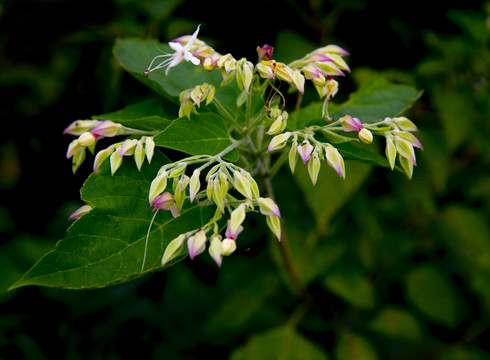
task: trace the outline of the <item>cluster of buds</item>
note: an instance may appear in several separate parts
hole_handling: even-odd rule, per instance
[[[328,165],[334,169],[340,177],[345,179],[345,167],[343,158],[337,149],[329,143],[323,143],[316,140],[309,132],[296,131],[294,132],[286,132],[275,136],[271,141],[268,148],[268,152],[280,149],[285,147],[289,139],[292,138],[292,143],[289,152],[289,164],[292,172],[294,173],[297,161],[298,155],[307,167],[309,176],[314,186],[316,184],[322,160],[326,160]],[[298,138],[303,137],[303,141],[299,142]]]
[[[386,141],[385,153],[392,169],[394,169],[397,154],[399,154],[399,162],[407,176],[411,179],[413,172],[413,166],[417,165],[414,147],[424,150],[420,141],[411,133],[418,131],[416,125],[411,121],[405,117],[395,117],[393,118],[386,118],[381,122],[377,124],[385,137]],[[385,130],[387,125],[389,130]]]
[[[132,135],[143,134],[146,132],[136,129],[126,127],[121,124],[113,122],[109,120],[102,121],[96,120],[77,120],[71,124],[64,130],[63,134],[78,135],[78,138],[74,140],[69,144],[66,156],[69,158],[73,158],[72,163],[72,167],[74,174],[86,158],[86,148],[92,153],[94,153],[96,142],[101,139],[107,137],[112,137],[120,135]],[[123,154],[132,148],[129,144],[126,144],[126,148]],[[137,165],[142,156],[135,155],[135,160],[138,156]],[[98,166],[93,165],[95,170],[96,170]],[[133,148],[137,144],[134,142]],[[141,164],[137,167],[140,168]],[[98,164],[100,165],[101,160]]]
[[[260,213],[266,216],[266,221],[269,227],[279,240],[281,236],[280,215],[279,208],[272,199],[261,197],[257,184],[250,173],[233,164],[221,160],[207,172],[205,179],[207,183],[206,188],[201,191],[201,169],[210,164],[210,156],[194,156],[175,163],[164,165],[159,171],[151,184],[149,192],[149,201],[154,210],[168,210],[175,217],[180,216],[184,202],[188,198],[191,203],[195,200],[208,201],[215,204],[217,209],[215,217],[203,228],[181,235],[170,243],[166,250],[162,262],[162,266],[183,252],[183,243],[186,239],[191,259],[205,250],[206,234],[216,222],[228,211],[230,214],[223,240],[216,230],[210,240],[209,253],[220,266],[222,257],[231,254],[236,248],[235,241],[243,229],[242,225],[247,211],[254,211],[258,205]],[[185,174],[188,164],[193,164],[208,161],[203,167],[194,169],[190,177]],[[238,199],[229,192],[233,189],[243,196],[243,199]],[[169,180],[173,181],[172,190],[167,190]]]
[[[324,47],[317,49],[300,59],[293,62],[288,65],[293,69],[300,70],[308,80],[312,81],[317,91],[321,98],[330,98],[334,96],[338,90],[338,83],[333,78],[333,76],[344,76],[344,71],[350,72],[350,68],[342,57],[349,55],[348,52],[336,45],[329,45]]]
[[[297,89],[300,93],[304,93],[305,78],[299,70],[294,70],[286,64],[272,60],[263,60],[256,65],[256,70],[260,76],[265,79],[278,79],[287,82],[291,86]]]
[[[194,88],[185,90],[181,93],[179,98],[180,104],[179,113],[179,117],[185,116],[190,119],[190,113],[197,113],[195,107],[200,108],[201,103],[205,101],[205,105],[209,105],[213,101],[215,93],[215,87],[207,83],[203,83],[205,84],[195,86]]]
[[[279,109],[278,107],[272,107],[268,112],[268,117],[271,121],[271,124],[268,131],[267,130],[266,134],[271,135],[275,135],[284,131],[287,125],[288,113],[287,111]]]
[[[247,203],[241,202],[234,210],[230,211],[230,218],[228,219],[224,237],[219,232],[219,228],[217,221],[221,218],[221,214],[218,210],[216,215],[205,225],[201,228],[180,235],[169,243],[164,252],[160,266],[164,266],[174,259],[182,255],[185,251],[186,247],[190,258],[193,259],[208,248],[208,253],[218,266],[222,265],[223,257],[231,255],[237,248],[236,241],[239,235],[243,230],[243,223],[246,217],[247,211],[252,211]],[[267,223],[274,233],[280,240],[280,214],[277,206],[271,198],[258,198],[257,200],[259,207],[261,213],[266,216]]]
[[[414,148],[424,149],[420,142],[412,133],[418,130],[415,124],[406,117],[402,117],[386,118],[379,122],[367,124],[362,124],[358,118],[347,115],[339,119],[342,129],[346,132],[357,132],[360,141],[366,144],[372,143],[373,139],[373,134],[384,136],[386,141],[385,154],[393,171],[397,155],[399,154],[399,162],[407,176],[411,179],[413,172],[413,166],[417,166]]]
[[[364,126],[358,118],[355,118],[350,115],[346,115],[339,119],[341,124],[344,131],[347,132],[354,132],[354,131],[358,133],[358,137],[360,141],[366,144],[371,144],[373,140],[373,136],[370,130],[364,127]]]

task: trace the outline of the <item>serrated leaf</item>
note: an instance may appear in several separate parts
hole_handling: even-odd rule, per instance
[[[284,360],[295,360],[299,359],[306,360],[324,360],[328,359],[328,355],[307,338],[298,333],[293,327],[283,326],[254,335],[245,345],[239,348],[232,353],[231,360],[240,360],[244,359],[265,360],[269,359]]]
[[[153,138],[156,145],[180,151],[192,155],[216,155],[227,147],[232,144],[230,137],[223,119],[218,115],[214,113],[202,113],[198,114],[192,114],[190,118],[183,117],[176,120],[162,132]],[[232,151],[223,157],[230,161],[235,161],[239,158],[237,151]]]
[[[133,161],[125,160],[116,174],[111,177],[109,164],[106,160],[100,168],[100,174],[92,173],[81,190],[82,199],[94,207],[92,211],[75,222],[69,229],[64,239],[59,241],[55,249],[44,256],[19,280],[10,289],[28,285],[52,286],[76,289],[102,287],[115,284],[139,277],[149,272],[161,269],[160,262],[164,251],[169,242],[182,233],[202,226],[210,217],[206,209],[196,206],[185,208],[179,218],[173,218],[169,211],[159,211],[149,232],[147,253],[144,271],[141,271],[147,233],[154,213],[148,202],[148,194],[150,183],[160,167],[168,161],[161,153],[157,152],[151,165],[145,164],[139,173]],[[173,264],[185,257],[186,253],[171,263]]]

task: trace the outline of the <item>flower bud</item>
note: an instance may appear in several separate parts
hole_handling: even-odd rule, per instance
[[[162,259],[161,264],[162,268],[165,265],[170,261],[174,259],[182,253],[183,247],[183,242],[184,242],[186,238],[184,234],[181,234],[176,238],[171,241],[167,246],[165,250]]]
[[[370,130],[366,129],[367,128],[363,128],[359,131],[358,136],[360,140],[360,141],[366,144],[371,144],[373,140],[373,136]]]
[[[66,156],[68,159],[72,157],[74,154],[83,149],[83,148],[79,143],[78,139],[75,139],[69,144]]]
[[[262,61],[263,59],[272,60],[272,56],[274,48],[271,46],[267,44],[265,44],[261,47],[257,47],[256,49],[258,54],[259,61]]]
[[[386,142],[385,153],[388,160],[391,168],[392,170],[394,169],[397,152],[396,148],[393,142],[393,140],[391,136],[387,136],[386,138]]]
[[[325,152],[327,163],[336,171],[339,176],[345,179],[345,168],[344,161],[337,149],[329,145],[325,147]]]
[[[304,140],[301,144],[297,146],[297,151],[301,158],[304,164],[309,160],[312,152],[314,148],[307,140]]]
[[[275,136],[271,141],[268,147],[268,151],[266,152],[269,152],[283,148],[286,145],[287,141],[291,135],[291,133],[290,132],[286,132]]]
[[[312,182],[313,185],[315,185],[317,181],[319,172],[321,165],[321,164],[318,153],[316,152],[317,151],[313,152],[312,156],[309,162],[308,163],[308,173]]]
[[[72,220],[76,220],[80,218],[91,211],[93,209],[91,206],[87,205],[83,205],[69,216],[68,220],[70,221]]]
[[[232,211],[231,216],[229,221],[228,219],[228,224],[227,229],[225,235],[227,238],[236,239],[239,234],[243,231],[243,226],[241,226],[245,218],[245,206],[242,202],[236,209]]]
[[[164,191],[167,185],[168,173],[165,171],[161,171],[163,172],[159,175],[152,181],[149,192],[149,202],[152,203],[156,197]]]
[[[405,157],[399,157],[399,161],[403,169],[409,180],[411,180],[413,173],[413,168],[414,164],[408,159]]]
[[[220,268],[222,262],[223,252],[222,243],[219,236],[216,236],[211,239],[209,248],[208,250],[209,254]]]
[[[195,235],[190,237],[187,242],[188,249],[190,258],[193,259],[198,255],[203,252],[206,248],[206,236],[204,231],[200,229]]]
[[[197,169],[195,169],[190,179],[189,192],[190,202],[192,203],[196,195],[199,191],[200,187],[200,181],[199,177],[201,172]]]
[[[326,95],[327,99],[330,99],[335,96],[338,91],[338,87],[339,85],[337,81],[333,79],[328,79],[325,86],[325,97]]]
[[[115,175],[114,174],[119,168],[122,164],[122,158],[120,154],[121,150],[121,146],[119,146],[115,149],[117,150],[111,154],[110,159],[111,175]]]
[[[411,133],[407,131],[403,131],[393,130],[391,133],[394,135],[398,136],[403,139],[409,142],[411,145],[420,149],[423,150],[423,147],[419,140]]]
[[[236,249],[237,248],[235,240],[227,238],[225,238],[221,243],[222,251],[224,256],[228,256],[232,254]]]
[[[156,197],[154,201],[150,205],[154,207],[154,211],[158,209],[169,210],[171,210],[175,200],[175,197],[169,192],[164,192],[164,193]]]
[[[264,61],[263,61],[259,63],[258,63],[255,68],[256,70],[262,78],[269,79],[273,79],[274,77],[274,72],[271,66]]]
[[[251,187],[248,179],[239,171],[235,171],[234,174],[234,185],[237,191],[239,192],[249,200],[253,200],[253,196]]]
[[[297,160],[297,139],[295,135],[289,153],[288,158],[289,156],[289,165],[292,173],[294,174],[294,172]]]
[[[141,141],[138,141],[134,150],[134,156],[135,162],[139,171],[141,171],[142,165],[144,161],[145,157],[145,153],[143,147],[143,145]]]
[[[263,198],[261,197],[257,199],[259,204],[259,209],[262,214],[268,216],[275,216],[280,218],[281,216],[279,209],[276,203],[270,198]]]
[[[405,117],[396,117],[391,119],[401,130],[406,131],[412,132],[419,131],[417,127],[412,121]]]
[[[267,224],[270,230],[271,230],[280,242],[281,239],[281,228],[280,221],[279,217],[275,216],[267,216],[266,219]]]
[[[416,166],[416,159],[414,150],[412,144],[408,141],[404,139],[403,139],[399,136],[395,136],[394,139],[394,143],[397,151],[399,155],[409,160],[412,164]]]
[[[146,137],[145,140],[145,151],[148,162],[150,164],[154,153],[155,143],[153,139],[153,137]]]
[[[183,175],[179,180],[176,187],[175,192],[175,203],[177,207],[178,212],[180,213],[182,209],[185,199],[185,191],[189,183],[189,178],[187,175]]]
[[[105,120],[91,130],[91,132],[96,138],[103,137],[112,137],[116,136],[121,128],[123,128],[123,124],[115,123],[109,120]]]
[[[69,125],[63,132],[63,134],[80,135],[86,132],[90,131],[100,123],[100,121],[96,120],[77,120]]]
[[[116,148],[112,147],[107,148],[107,149],[99,151],[96,155],[94,161],[93,167],[93,171],[97,173],[98,169],[105,159],[106,159],[116,150],[114,149]]]
[[[128,139],[126,140],[125,140],[121,147],[120,154],[118,154],[122,157],[123,156],[130,156],[134,154],[135,148],[138,142],[138,140],[134,139]]]
[[[363,125],[358,118],[354,118],[350,115],[346,115],[339,119],[339,120],[341,124],[344,131],[346,132],[350,132],[354,131],[359,132],[365,127]]]

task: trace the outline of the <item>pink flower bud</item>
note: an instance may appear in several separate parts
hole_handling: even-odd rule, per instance
[[[164,192],[164,193],[156,197],[154,201],[150,205],[154,207],[154,210],[160,209],[167,210],[171,210],[174,203],[175,198],[174,197],[170,192]]]
[[[91,130],[91,132],[94,136],[98,138],[103,137],[113,137],[117,135],[118,135],[118,131],[123,127],[123,125],[118,123],[115,123],[109,120],[106,120],[101,123]]]
[[[363,125],[358,118],[354,118],[350,115],[345,115],[344,117],[340,118],[340,120],[342,127],[345,132],[350,132],[354,131],[358,132],[365,127]]]
[[[265,44],[261,47],[257,47],[256,49],[258,54],[259,60],[260,61],[261,61],[265,58],[267,58],[267,60],[272,60],[272,56],[274,48],[271,46],[267,44]]]
[[[279,208],[275,202],[270,198],[264,198],[260,197],[262,198],[258,198],[259,207],[260,211],[263,215],[270,216],[275,216],[279,218],[282,217],[280,213]]]
[[[82,206],[70,215],[68,220],[70,221],[72,220],[76,220],[80,218],[84,215],[91,211],[93,209],[91,206],[87,205],[84,205]]]
[[[195,235],[190,237],[187,242],[188,249],[190,258],[192,259],[196,256],[203,252],[206,248],[206,236],[204,231],[200,229]]]
[[[297,146],[297,151],[301,158],[304,164],[309,160],[314,147],[306,140],[301,143],[301,144]]]

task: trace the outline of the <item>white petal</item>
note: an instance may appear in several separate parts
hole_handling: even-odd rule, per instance
[[[192,47],[197,37],[198,33],[200,29],[200,25],[199,24],[196,30],[193,34],[190,40],[187,42],[183,48],[186,52]]]
[[[168,43],[169,45],[175,52],[180,53],[184,48],[180,43],[174,42],[170,42]]]

